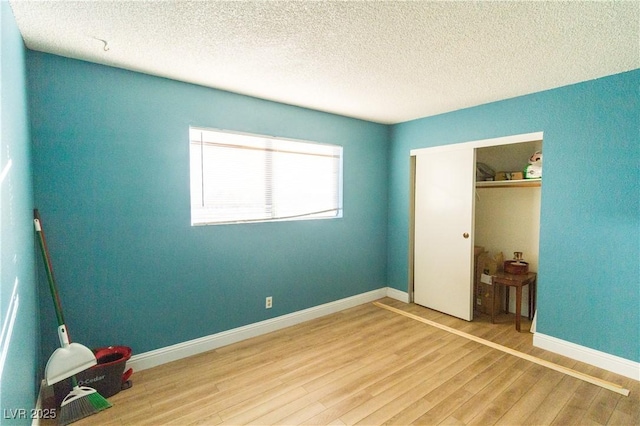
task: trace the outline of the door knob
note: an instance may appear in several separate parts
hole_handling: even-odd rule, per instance
[[[463,236],[466,240],[467,239],[469,238],[469,234],[465,232],[464,234],[463,232]]]

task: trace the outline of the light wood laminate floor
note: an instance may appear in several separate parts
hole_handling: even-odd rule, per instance
[[[497,324],[491,324],[489,317],[481,316],[472,322],[467,322],[418,306],[386,298],[383,303],[518,350],[624,386],[632,391],[629,398],[369,304],[364,305],[158,367],[133,373],[133,387],[110,398],[113,407],[73,424],[78,425],[187,425],[194,424],[369,425],[390,424],[503,425],[546,424],[569,425],[640,425],[640,386],[639,382],[533,347],[528,321],[523,318],[523,333],[515,332],[513,316],[502,316]]]

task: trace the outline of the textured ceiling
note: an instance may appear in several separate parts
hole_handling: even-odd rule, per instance
[[[226,2],[214,1],[39,1],[9,0],[19,27],[28,48],[291,104],[382,123],[396,123],[640,68],[640,1],[563,2],[461,2],[241,1]]]

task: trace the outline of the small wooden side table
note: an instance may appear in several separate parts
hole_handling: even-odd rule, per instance
[[[531,320],[533,317],[535,309],[536,289],[536,282],[537,274],[533,272],[530,272],[526,274],[513,274],[502,272],[497,272],[492,278],[493,285],[502,285],[506,287],[506,306],[507,312],[509,305],[509,291],[508,287],[516,287],[516,330],[520,333],[521,315],[522,293],[522,287],[528,284],[529,296],[529,319]],[[495,314],[492,312],[492,323],[495,323]],[[494,298],[495,294],[499,294],[499,292],[494,292]]]

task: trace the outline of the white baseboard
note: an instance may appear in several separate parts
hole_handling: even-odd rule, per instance
[[[535,333],[533,337],[533,345],[540,348],[598,367],[635,380],[640,381],[640,363],[603,352],[539,333]]]
[[[192,340],[135,355],[127,362],[127,368],[131,368],[135,371],[140,371],[208,351],[234,343],[304,322],[389,296],[396,298],[397,293],[403,293],[396,290],[391,292],[393,296],[389,294],[390,289],[385,287],[380,289],[357,295],[289,314]]]
[[[42,408],[44,382],[44,380],[43,379],[39,388],[39,389],[37,398],[36,403],[34,408],[35,412],[39,412]],[[31,426],[39,426],[40,424],[40,420],[38,416],[36,416],[32,419]]]
[[[45,380],[41,380],[37,398],[34,410],[35,413],[44,413],[45,408],[44,406],[44,402],[47,398],[51,396],[48,392],[51,392],[51,387],[47,387]],[[42,420],[41,420],[40,416],[33,416],[32,419],[31,426],[39,426]],[[50,411],[46,414],[51,414]],[[49,407],[46,409],[50,409]],[[49,418],[50,416],[46,416]]]
[[[406,292],[389,287],[387,287],[387,291],[386,296],[398,300],[405,303],[409,303],[410,301],[408,292]]]

